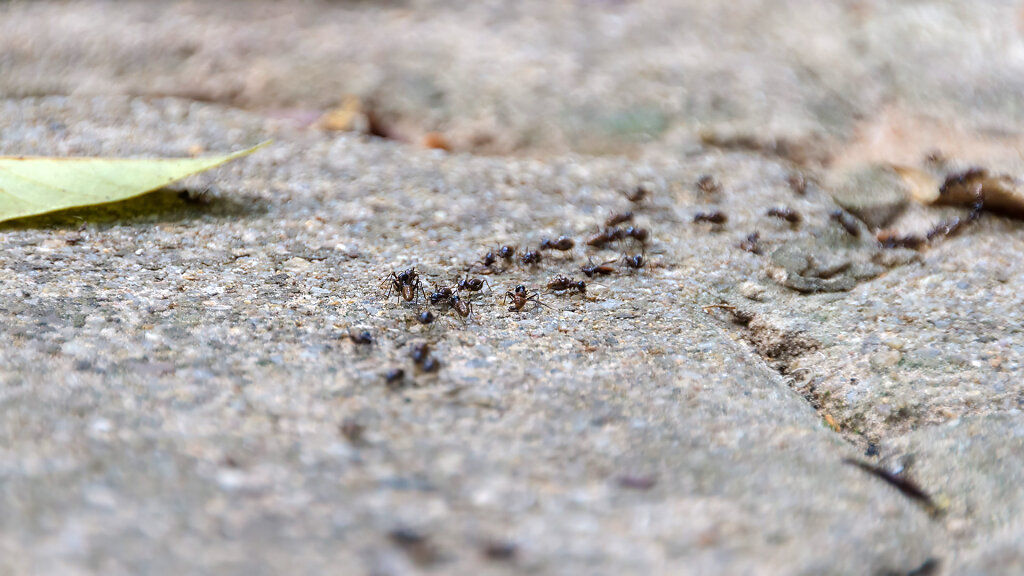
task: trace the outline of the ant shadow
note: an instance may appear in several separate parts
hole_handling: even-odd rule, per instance
[[[170,189],[164,188],[122,201],[92,206],[72,208],[41,215],[22,218],[0,223],[0,231],[8,231],[32,229],[61,229],[76,228],[85,224],[94,225],[102,229],[127,224],[140,225],[144,224],[177,223],[208,219],[235,219],[263,215],[269,211],[269,205],[265,200],[251,196],[226,194],[214,196],[194,189]]]

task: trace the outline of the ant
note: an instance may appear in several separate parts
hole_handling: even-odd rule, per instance
[[[398,368],[387,371],[384,377],[385,381],[389,388],[396,388],[401,387],[405,376],[405,370]]]
[[[478,292],[486,285],[490,291],[490,284],[485,280],[477,278],[470,278],[468,277],[458,281],[457,286],[457,290],[460,291],[467,290],[465,291]]]
[[[421,285],[418,272],[412,267],[397,274],[393,271],[388,275],[385,276],[381,286],[390,285],[386,297],[388,299],[393,291],[397,292],[399,300],[412,301],[416,298],[416,291],[417,289],[426,297]]]
[[[435,290],[430,296],[431,305],[442,306],[455,311],[462,319],[468,318],[473,312],[473,307],[471,303],[461,299],[455,291],[448,287],[444,286]]]
[[[727,220],[727,216],[722,212],[718,210],[715,210],[710,212],[699,212],[695,215],[693,220],[695,223],[700,222],[705,222],[715,224],[724,224]]]
[[[859,237],[861,232],[857,219],[846,212],[842,210],[836,210],[830,213],[830,219],[837,222],[845,229],[847,233],[854,237]]]
[[[592,259],[589,259],[589,266],[582,266],[581,270],[588,278],[593,278],[595,274],[602,275],[609,275],[614,272],[614,268],[609,265],[617,261],[613,259],[599,264],[595,264]]]
[[[804,175],[798,172],[793,172],[787,178],[787,183],[793,192],[799,195],[806,195],[807,181]]]
[[[642,202],[645,198],[647,194],[647,190],[641,186],[637,186],[632,192],[625,192],[624,194],[628,200],[634,203],[638,203]]]
[[[740,241],[739,246],[742,249],[757,255],[763,255],[763,250],[760,244],[760,233],[755,231],[747,236],[744,240]]]
[[[461,300],[457,294],[453,294],[448,301],[450,308],[456,312],[461,317],[460,320],[465,321],[473,312],[473,306],[471,302]]]
[[[802,216],[797,212],[788,207],[773,207],[766,212],[766,215],[776,217],[784,220],[794,227],[802,221]]]
[[[582,280],[575,281],[565,276],[557,275],[548,282],[546,286],[548,289],[554,292],[565,291],[575,291],[582,295],[586,295],[586,283]]]
[[[521,261],[525,265],[534,265],[539,264],[542,260],[542,254],[538,251],[529,250],[522,254]]]
[[[593,235],[587,239],[586,244],[593,247],[601,247],[608,243],[617,241],[623,239],[625,236],[625,231],[618,228],[605,228],[605,229]]]
[[[348,336],[351,341],[355,344],[360,345],[372,345],[374,340],[372,334],[368,331],[363,331],[357,334],[349,332]]]
[[[703,175],[698,179],[696,184],[698,189],[702,192],[707,194],[716,193],[722,190],[721,185],[714,176],[708,175]]]
[[[882,231],[876,234],[876,239],[881,243],[882,247],[887,249],[898,248],[907,248],[915,250],[920,250],[928,241],[928,239],[917,235],[902,235],[889,231]]]
[[[565,236],[561,236],[555,240],[543,239],[539,247],[539,250],[548,250],[552,249],[562,251],[566,251],[570,250],[574,247],[575,243],[572,238]]]
[[[432,356],[425,359],[420,366],[421,370],[428,373],[436,372],[440,367],[440,362]]]
[[[638,255],[623,255],[622,262],[629,268],[637,270],[641,269],[645,266],[647,262],[644,254]]]
[[[633,239],[642,244],[646,243],[646,242],[649,237],[649,230],[644,228],[630,226],[623,230],[624,235]]]
[[[510,299],[512,303],[508,308],[509,312],[517,311],[521,311],[526,304],[531,301],[546,307],[551,308],[539,300],[539,293],[537,290],[529,291],[522,285],[517,285],[513,291],[507,291],[502,303],[504,304]]]
[[[480,273],[490,274],[495,272],[492,267],[497,262],[499,258],[508,262],[513,258],[516,252],[516,248],[511,246],[506,245],[500,247],[496,250],[488,250],[483,257],[469,267],[467,271],[471,270],[479,264],[486,271],[480,271]]]
[[[432,305],[439,306],[449,306],[454,295],[452,289],[446,286],[443,286],[439,288],[435,287],[435,291],[430,295],[429,300]]]
[[[983,205],[983,201],[979,201],[972,205],[971,210],[965,218],[957,217],[941,222],[934,227],[927,233],[926,238],[930,241],[938,237],[946,237],[953,236],[959,233],[965,225],[970,223],[980,218]]]
[[[414,363],[421,366],[430,355],[430,348],[429,343],[424,342],[414,344],[411,346],[410,355]]]
[[[628,211],[623,213],[614,213],[609,216],[605,221],[605,225],[609,227],[613,227],[623,223],[628,222],[633,220],[634,215],[632,211]]]

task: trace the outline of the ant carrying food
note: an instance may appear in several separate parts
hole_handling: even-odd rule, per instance
[[[567,276],[557,275],[548,282],[546,287],[553,292],[569,291],[571,292],[575,291],[581,295],[586,295],[586,283],[582,280],[575,281]]]
[[[412,301],[416,298],[416,291],[418,290],[426,297],[425,293],[422,288],[418,272],[412,267],[397,274],[393,271],[388,275],[385,276],[381,286],[388,285],[388,291],[385,298],[389,298],[393,291],[397,293],[399,300]]]
[[[632,211],[628,211],[623,213],[614,213],[609,216],[605,221],[605,225],[609,227],[613,227],[626,222],[632,221],[634,215]]]
[[[565,236],[560,236],[555,240],[543,239],[539,247],[539,250],[548,250],[569,251],[574,247],[575,243],[572,238]]]
[[[539,292],[536,290],[528,291],[524,285],[517,285],[513,291],[507,291],[503,299],[503,305],[510,299],[512,304],[508,307],[508,311],[513,312],[521,311],[528,302],[532,301],[542,306],[549,307],[539,300]]]
[[[609,265],[617,261],[613,259],[599,264],[595,264],[592,259],[589,259],[589,265],[582,266],[581,270],[587,277],[592,278],[596,275],[609,275],[614,273],[615,269]]]

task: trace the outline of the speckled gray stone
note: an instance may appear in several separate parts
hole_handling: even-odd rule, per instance
[[[3,102],[3,151],[176,155],[196,145],[221,152],[273,135],[275,145],[191,184],[217,188],[197,205],[164,191],[121,205],[5,225],[0,238],[4,346],[0,350],[0,420],[2,429],[0,543],[8,573],[265,573],[331,571],[396,574],[431,566],[443,572],[808,574],[908,571],[938,553],[936,527],[921,507],[839,460],[853,452],[773,370],[700,305],[714,303],[716,287],[757,275],[761,259],[732,245],[733,227],[715,232],[689,222],[698,195],[690,185],[702,171],[718,172],[733,189],[755,189],[765,206],[790,195],[781,166],[751,157],[649,163],[610,159],[508,160],[418,152],[379,140],[272,131],[260,120],[230,109],[173,101],[50,99]],[[503,243],[534,246],[542,236],[587,234],[608,212],[629,207],[621,191],[642,180],[655,183],[636,223],[650,227],[649,268],[601,278],[584,298],[543,294],[543,306],[509,313],[498,297],[516,283],[538,286],[556,272],[572,273],[590,254],[600,262],[618,251],[582,251],[488,277],[494,291],[474,297],[474,314],[465,325],[446,314],[426,328],[412,320],[416,307],[385,300],[379,276],[415,263],[429,286],[454,279],[488,247]],[[417,373],[408,357],[407,346],[429,340],[444,367],[437,375]],[[512,542],[519,548],[513,564],[486,560],[481,551],[489,541]],[[399,527],[429,536],[429,543],[405,552],[387,535]],[[741,231],[764,213],[754,202],[732,213]],[[396,366],[408,372],[406,389],[385,387],[382,373]],[[828,198],[799,200],[806,213],[826,217]],[[366,329],[376,338],[370,347],[349,342],[348,331]],[[340,427],[363,426],[362,438],[345,437]]]
[[[0,2],[0,154],[179,156],[235,150],[273,137],[276,144],[243,161],[131,202],[0,226],[0,574],[278,573],[447,574],[921,574],[929,565],[957,575],[1021,572],[1020,479],[1022,234],[1020,221],[990,214],[920,251],[881,249],[863,225],[854,239],[831,219],[835,174],[862,165],[981,167],[1014,179],[1022,174],[1020,7],[1014,3],[929,0],[911,3],[767,1],[524,2],[425,0],[279,3],[234,0],[226,2]],[[489,248],[508,243],[524,248],[564,233],[577,239],[574,252],[493,276],[466,323],[441,309],[429,327],[415,321],[419,307],[384,298],[381,276],[415,264],[427,290],[456,279]],[[501,297],[519,282],[540,290],[555,273],[575,275],[589,257],[618,271],[589,283],[586,297],[541,293],[543,304],[510,313]],[[644,250],[629,241],[600,251],[580,247],[609,213],[632,208],[653,237]],[[945,511],[935,516],[882,481],[840,461],[849,455],[905,472]],[[392,140],[319,132],[315,120],[350,93],[361,100],[364,127]],[[967,209],[911,205],[890,224],[898,234],[922,234]],[[442,369],[426,374],[409,359],[410,344],[430,341]],[[477,157],[421,149],[428,142],[461,151],[517,155]],[[694,224],[696,213],[724,211],[723,225]],[[642,251],[649,265],[626,272],[620,259]],[[765,215],[781,206],[801,214],[798,225]],[[384,373],[403,368],[403,386],[387,386]],[[356,345],[348,334],[370,330],[374,345]],[[639,209],[624,198],[638,188],[649,195]],[[700,190],[701,177],[714,177],[720,188]]]

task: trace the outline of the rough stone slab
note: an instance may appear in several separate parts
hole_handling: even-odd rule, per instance
[[[852,451],[786,383],[699,305],[716,303],[719,289],[756,276],[764,259],[734,247],[767,204],[791,197],[784,167],[750,156],[706,156],[646,162],[606,159],[507,160],[420,152],[378,141],[285,131],[276,132],[277,145],[190,185],[217,187],[207,199],[187,204],[170,191],[104,209],[6,225],[0,233],[0,308],[3,344],[0,348],[0,544],[5,572],[38,574],[327,571],[347,566],[390,575],[429,569],[450,573],[596,573],[849,574],[906,573],[941,553],[936,527],[919,507],[875,479],[839,462]],[[452,280],[486,248],[508,241],[524,246],[558,233],[586,234],[611,211],[629,207],[621,192],[642,184],[653,191],[639,221],[652,230],[649,269],[602,278],[585,299],[543,295],[547,307],[509,313],[499,301],[504,290],[519,282],[534,286],[585,261],[584,253],[489,277],[495,292],[475,298],[475,315],[465,326],[448,315],[426,328],[411,321],[416,308],[384,302],[378,279],[386,271],[416,263],[430,284]],[[273,130],[257,118],[224,108],[173,101],[47,98],[1,103],[2,153],[183,154],[196,145],[219,152],[263,139]],[[730,208],[734,219],[721,230],[690,223],[694,211],[713,205],[692,184],[709,171],[728,189],[762,199]],[[415,374],[406,344],[431,340],[444,367],[438,375]],[[513,565],[483,560],[480,550],[490,539],[519,546]],[[387,535],[400,526],[429,536],[429,543],[400,550]],[[390,392],[381,374],[401,365],[417,385]],[[350,329],[370,329],[378,343],[364,350],[346,339]],[[362,440],[348,440],[338,428],[349,422],[366,427]],[[804,209],[824,220],[830,205],[823,194]],[[620,255],[617,249],[592,254],[597,261]]]
[[[431,0],[278,3],[237,0],[230,2],[6,2],[0,8],[0,94],[17,97],[55,94],[176,96],[267,109],[291,108],[288,116],[306,123],[350,93],[361,97],[397,137],[418,141],[426,131],[439,130],[457,148],[495,152],[528,149],[596,151],[635,150],[648,144],[691,142],[702,131],[788,145],[799,155],[823,157],[822,140],[855,140],[850,156],[866,155],[894,162],[916,161],[930,148],[986,147],[986,154],[1017,156],[1004,148],[1020,144],[1021,109],[1013,104],[1021,88],[1019,8],[1015,3],[938,0],[909,3],[808,3],[802,0],[741,0],[724,4],[693,0],[649,0],[641,2],[494,0],[469,3]]]

